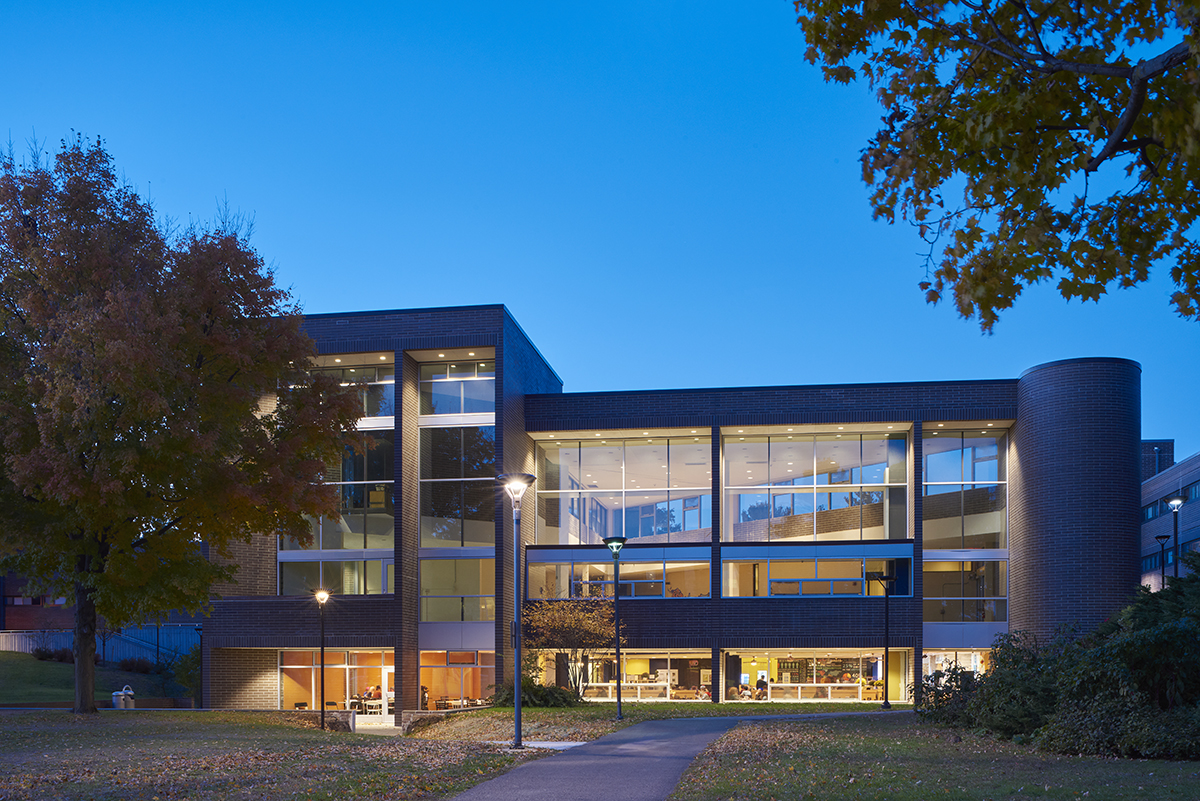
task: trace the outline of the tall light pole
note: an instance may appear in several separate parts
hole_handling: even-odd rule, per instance
[[[884,624],[883,699],[881,709],[890,710],[891,706],[889,700],[889,678],[890,612],[890,591],[891,583],[895,578],[894,574],[886,574],[882,572],[867,572],[867,579],[879,581],[884,590],[885,606]]]
[[[603,538],[603,542],[610,549],[614,562],[614,607],[615,629],[616,675],[617,720],[623,720],[621,688],[623,675],[620,646],[620,619],[619,608],[620,584],[619,553],[628,539],[620,535]]]
[[[514,657],[513,681],[514,685],[514,748],[523,748],[522,739],[521,709],[522,691],[521,650],[521,501],[525,492],[536,480],[535,476],[523,473],[514,473],[499,475],[497,480],[503,487],[512,501],[513,517],[513,577],[514,599],[513,619],[511,625],[511,638]]]
[[[196,626],[195,629],[199,639],[199,707],[204,709],[204,700],[203,685],[204,681],[203,658],[203,630],[202,626]]]
[[[1171,539],[1171,535],[1163,534],[1154,536],[1160,547],[1160,567],[1161,571],[1160,584],[1160,589],[1165,588],[1166,567],[1165,552],[1165,544]]]
[[[320,629],[320,669],[319,674],[320,688],[320,702],[321,706],[320,717],[321,730],[325,730],[325,633],[324,612],[325,604],[331,595],[324,589],[318,589],[314,595],[319,607]]]
[[[1179,534],[1179,512],[1181,507],[1185,501],[1181,492],[1174,497],[1170,498],[1168,502],[1173,514],[1174,532],[1174,537],[1172,546],[1173,560],[1173,574],[1174,578],[1179,578],[1179,562],[1180,558],[1178,538]]]

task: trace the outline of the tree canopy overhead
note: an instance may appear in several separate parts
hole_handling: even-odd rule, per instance
[[[305,515],[338,514],[334,488],[314,483],[342,432],[354,426],[358,400],[329,376],[307,373],[314,345],[301,331],[297,307],[249,245],[235,220],[173,234],[155,220],[153,209],[117,177],[104,144],[76,138],[65,142],[51,165],[35,154],[29,163],[18,163],[11,150],[0,159],[0,555],[46,590],[73,597],[75,603],[76,711],[92,711],[97,614],[116,626],[156,619],[170,610],[196,611],[207,603],[210,583],[234,572],[205,555],[227,555],[229,545],[257,533],[283,533],[305,541],[311,536]]]
[[[827,81],[867,80],[886,110],[881,128],[864,150],[861,161],[875,216],[892,222],[898,217],[919,227],[931,275],[920,285],[934,304],[949,295],[962,317],[977,317],[986,332],[1028,285],[1054,279],[1063,297],[1096,300],[1110,289],[1144,282],[1156,261],[1169,265],[1175,288],[1170,304],[1185,318],[1200,319],[1200,245],[1197,241],[1197,181],[1200,176],[1200,73],[1197,69],[1197,5],[1153,0],[1050,2],[1006,0],[839,3],[835,0],[797,0],[794,5],[808,46],[806,60],[821,65]]]

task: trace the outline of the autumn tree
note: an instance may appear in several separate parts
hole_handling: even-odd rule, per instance
[[[608,650],[615,645],[615,622],[613,601],[601,598],[577,598],[530,602],[523,607],[522,624],[526,643],[530,648],[555,654],[559,664],[566,664],[568,688],[580,699],[588,683],[587,662],[595,652]]]
[[[73,597],[75,608],[75,712],[94,712],[94,663],[98,614],[114,627],[160,619],[167,611],[203,609],[213,580],[229,580],[235,573],[204,553],[227,556],[230,544],[259,532],[278,532],[308,541],[306,515],[337,514],[334,488],[315,483],[340,434],[356,420],[356,388],[341,389],[333,378],[307,372],[314,345],[300,330],[299,310],[247,242],[243,228],[228,218],[211,228],[193,228],[173,234],[131,188],[119,181],[103,144],[76,137],[66,142],[51,164],[33,153],[28,163],[0,155],[0,551],[44,590]]]
[[[931,303],[950,296],[963,318],[977,317],[986,332],[1028,285],[1053,280],[1065,299],[1097,300],[1111,288],[1131,287],[1143,281],[1157,262],[1169,265],[1175,288],[1170,304],[1184,318],[1200,318],[1200,245],[1197,241],[1196,177],[1200,172],[1200,75],[1197,69],[1197,5],[1153,0],[1065,3],[1011,0],[845,3],[828,0],[800,0],[794,4],[807,45],[806,60],[821,65],[828,82],[867,81],[886,110],[880,129],[860,157],[875,216],[892,222],[899,217],[917,226],[926,243],[927,280],[921,283]]]

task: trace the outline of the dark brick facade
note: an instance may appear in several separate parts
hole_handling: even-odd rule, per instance
[[[1027,630],[1044,639],[1065,625],[1090,630],[1128,602],[1138,585],[1138,537],[1140,518],[1140,366],[1124,359],[1082,359],[1049,363],[1024,372],[1018,384],[1018,421],[1012,430],[1009,466],[1009,629]]]

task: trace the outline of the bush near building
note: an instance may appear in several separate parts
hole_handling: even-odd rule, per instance
[[[985,729],[1005,738],[1031,741],[1047,751],[1141,758],[1200,759],[1200,554],[1192,553],[1183,557],[1192,572],[1169,582],[1165,589],[1153,593],[1144,587],[1131,605],[1086,637],[1074,638],[1065,632],[1047,644],[1021,632],[1000,636],[992,650],[993,667],[985,676],[967,679],[960,668],[938,672],[924,679],[917,711],[924,718],[950,725]]]

